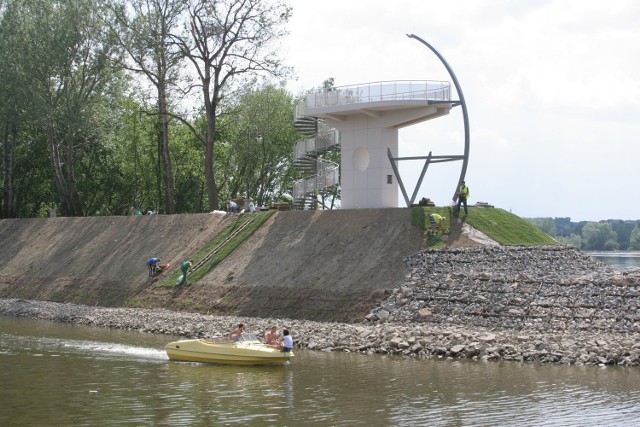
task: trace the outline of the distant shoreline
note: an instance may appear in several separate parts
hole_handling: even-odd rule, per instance
[[[618,250],[614,251],[584,251],[590,255],[599,254],[607,255],[612,254],[629,254],[633,255],[640,256],[640,251],[623,251]]]

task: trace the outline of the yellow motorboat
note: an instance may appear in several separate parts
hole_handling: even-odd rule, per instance
[[[264,344],[253,334],[243,334],[232,339],[225,337],[219,337],[203,339],[195,339],[174,341],[166,345],[165,349],[170,360],[209,363],[240,365],[257,365],[280,364],[288,362],[294,355],[292,351],[285,352],[275,347]]]

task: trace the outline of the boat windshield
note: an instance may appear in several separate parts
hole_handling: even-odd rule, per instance
[[[255,334],[247,333],[246,333],[239,336],[234,337],[235,339],[235,341],[254,341],[258,340],[257,336]]]

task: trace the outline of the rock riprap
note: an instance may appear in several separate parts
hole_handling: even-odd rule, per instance
[[[412,271],[404,283],[366,318],[373,322],[420,322],[546,332],[588,331],[626,333],[638,333],[640,324],[640,275],[637,269],[625,270],[615,269],[572,247],[562,246],[538,247],[472,247],[453,250],[426,250],[405,259]]]

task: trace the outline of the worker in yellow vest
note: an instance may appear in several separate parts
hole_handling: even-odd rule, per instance
[[[431,213],[433,214],[429,214],[429,219],[431,226],[430,230],[431,234],[435,234],[439,231],[444,233],[445,227],[446,219],[447,218],[435,213]]]
[[[457,193],[458,202],[457,203],[456,211],[458,214],[462,203],[464,206],[465,215],[468,215],[467,201],[469,197],[469,189],[466,185],[463,179],[460,183]]]

